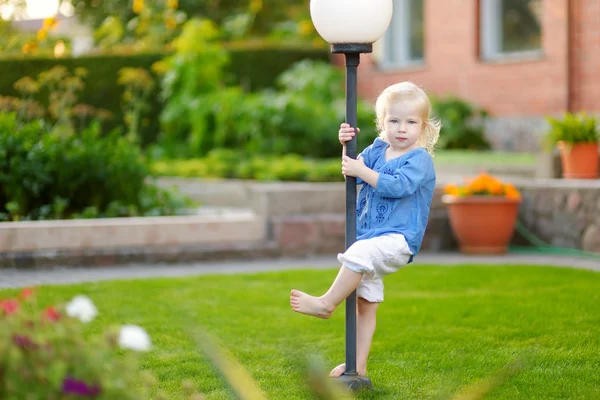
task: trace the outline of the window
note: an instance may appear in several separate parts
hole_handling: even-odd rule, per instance
[[[480,24],[481,44],[480,53],[482,58],[488,60],[508,58],[514,56],[518,57],[528,53],[537,54],[541,52],[541,26],[540,17],[542,0],[481,0],[480,6]]]
[[[424,27],[423,6],[424,0],[394,0],[394,10],[391,23],[383,38],[383,48],[382,67],[390,67],[403,66],[421,62],[424,57]]]

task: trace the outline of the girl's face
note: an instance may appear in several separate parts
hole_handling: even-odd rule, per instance
[[[414,107],[407,107],[407,104],[402,102],[387,104],[385,114],[384,126],[386,137],[392,150],[401,154],[405,153],[412,149],[419,147],[418,140],[423,130],[423,120],[419,111]]]

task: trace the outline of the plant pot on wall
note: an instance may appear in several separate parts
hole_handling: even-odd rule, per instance
[[[446,186],[442,201],[447,207],[451,229],[459,245],[459,250],[464,253],[477,254],[501,254],[506,252],[511,239],[514,234],[521,196],[513,185],[504,183],[486,174],[482,174],[463,186],[459,186],[452,184]]]
[[[563,173],[563,177],[567,179],[593,179],[598,178],[599,170],[599,148],[598,143],[582,143],[570,144],[561,140],[558,144],[560,154]]]
[[[514,233],[520,200],[502,197],[482,196],[476,196],[458,197],[445,194],[442,199],[448,208],[451,229],[458,243],[461,252],[475,254],[501,254],[506,252],[510,241]]]
[[[598,145],[599,137],[595,118],[589,117],[584,113],[575,114],[567,113],[563,119],[546,118],[552,127],[546,136],[546,144],[549,149],[553,149],[556,145],[560,152],[563,178],[570,179],[596,179],[599,175],[599,158]]]

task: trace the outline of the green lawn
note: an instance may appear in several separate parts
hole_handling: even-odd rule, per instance
[[[513,377],[491,391],[485,399],[600,399],[600,274],[595,272],[547,267],[519,266],[458,266],[454,267],[410,266],[386,279],[386,300],[381,307],[368,370],[375,392],[359,395],[359,399],[445,399],[493,374],[508,364],[516,362],[522,367]],[[327,288],[336,270],[322,271],[291,271],[272,273],[204,276],[184,278],[108,282],[43,288],[39,299],[45,302],[64,301],[79,293],[90,295],[101,315],[90,325],[97,330],[107,323],[130,323],[142,325],[151,335],[155,347],[142,366],[151,370],[159,377],[161,387],[174,396],[178,393],[181,379],[192,378],[209,399],[232,399],[222,380],[197,349],[186,332],[195,326],[201,326],[218,337],[257,381],[269,399],[311,399],[302,366],[307,355],[319,355],[330,368],[344,359],[344,311],[341,307],[331,320],[324,321],[294,313],[289,308],[288,292],[292,287],[318,294]],[[17,292],[3,290],[0,298]]]
[[[264,156],[257,155],[250,160],[234,164],[227,160],[218,158],[161,160],[152,163],[152,171],[158,176],[172,176],[206,178],[217,178],[232,177],[239,179],[297,181],[330,182],[339,182],[343,181],[340,171],[340,163],[339,158],[333,158],[310,160],[297,156],[291,155],[274,157],[268,161]],[[493,169],[506,173],[515,170],[534,170],[536,161],[536,155],[531,153],[455,150],[439,150],[435,152],[434,162],[437,168],[466,171],[472,170],[474,174],[487,169]]]
[[[437,165],[463,165],[467,166],[474,165],[483,165],[487,166],[502,165],[507,165],[523,167],[530,167],[535,166],[536,160],[536,155],[532,153],[502,152],[496,151],[479,151],[457,150],[436,150],[434,160]]]

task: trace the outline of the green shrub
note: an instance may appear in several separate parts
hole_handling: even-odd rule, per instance
[[[599,137],[596,119],[588,116],[584,113],[566,113],[562,119],[558,119],[550,117],[546,118],[550,124],[550,129],[545,138],[545,145],[552,150],[560,140],[570,144],[583,143],[598,143]]]
[[[119,69],[126,67],[148,69],[152,64],[162,58],[163,54],[140,54],[129,56],[88,56],[75,58],[55,59],[34,58],[12,59],[0,59],[0,95],[18,96],[17,92],[12,85],[19,79],[25,76],[35,78],[42,72],[49,70],[58,65],[64,66],[72,72],[79,68],[85,68],[88,72],[85,81],[85,87],[79,94],[79,101],[97,108],[107,110],[112,114],[112,118],[102,125],[108,131],[124,125],[124,117],[122,111],[122,97],[124,88],[117,83]],[[143,143],[153,142],[159,128],[159,123],[156,117],[161,107],[158,97],[158,90],[154,89],[149,97],[151,110],[148,114],[152,116],[143,121],[141,129],[141,139]]]
[[[442,120],[442,128],[437,146],[440,149],[460,149],[483,150],[490,148],[490,144],[485,137],[484,124],[489,114],[485,110],[477,108],[465,101],[453,96],[449,96],[441,99],[436,97],[432,97],[432,102],[433,114]]]
[[[169,54],[156,53],[149,54],[80,56],[76,58],[0,58],[0,96],[19,96],[12,84],[24,76],[35,77],[57,65],[65,66],[70,72],[80,67],[88,71],[85,87],[78,97],[81,103],[110,111],[114,117],[104,125],[107,131],[124,125],[124,117],[122,109],[122,97],[124,88],[117,83],[119,70],[126,67],[150,69],[153,64],[162,59]],[[246,49],[242,43],[228,51],[231,61],[225,68],[225,79],[231,84],[241,84],[246,90],[258,90],[275,85],[274,78],[295,62],[306,58],[311,59],[327,60],[329,56],[327,49],[308,49],[270,45],[254,45]],[[141,141],[143,145],[156,142],[157,136],[160,130],[159,116],[162,109],[162,103],[159,97],[159,90],[157,86],[148,96],[150,107],[147,118],[142,119],[140,130]]]
[[[27,220],[172,214],[187,203],[175,194],[168,193],[151,186],[146,181],[150,172],[139,148],[114,132],[102,138],[97,124],[75,135],[63,135],[53,132],[39,121],[19,126],[14,114],[0,113],[0,220]]]
[[[283,156],[266,155],[260,156],[245,156],[240,152],[218,149],[210,152],[206,158],[182,160],[163,160],[155,161],[152,165],[153,173],[160,176],[171,176],[205,178],[218,178],[249,179],[263,181],[300,181],[323,182],[343,182],[340,159],[315,160],[291,154]]]
[[[181,136],[166,136],[161,143],[167,156],[174,158],[206,156],[212,149],[223,148],[244,151],[251,154],[296,154],[313,158],[333,157],[342,155],[337,133],[339,125],[345,120],[344,72],[327,63],[318,61],[305,60],[295,64],[277,78],[277,90],[269,89],[256,93],[244,93],[240,87],[231,87],[186,98],[186,102],[179,102],[178,113],[186,112],[192,126],[191,133]],[[369,103],[358,101],[358,124],[362,131],[357,140],[359,148],[363,148],[372,142],[376,135],[373,110]]]

